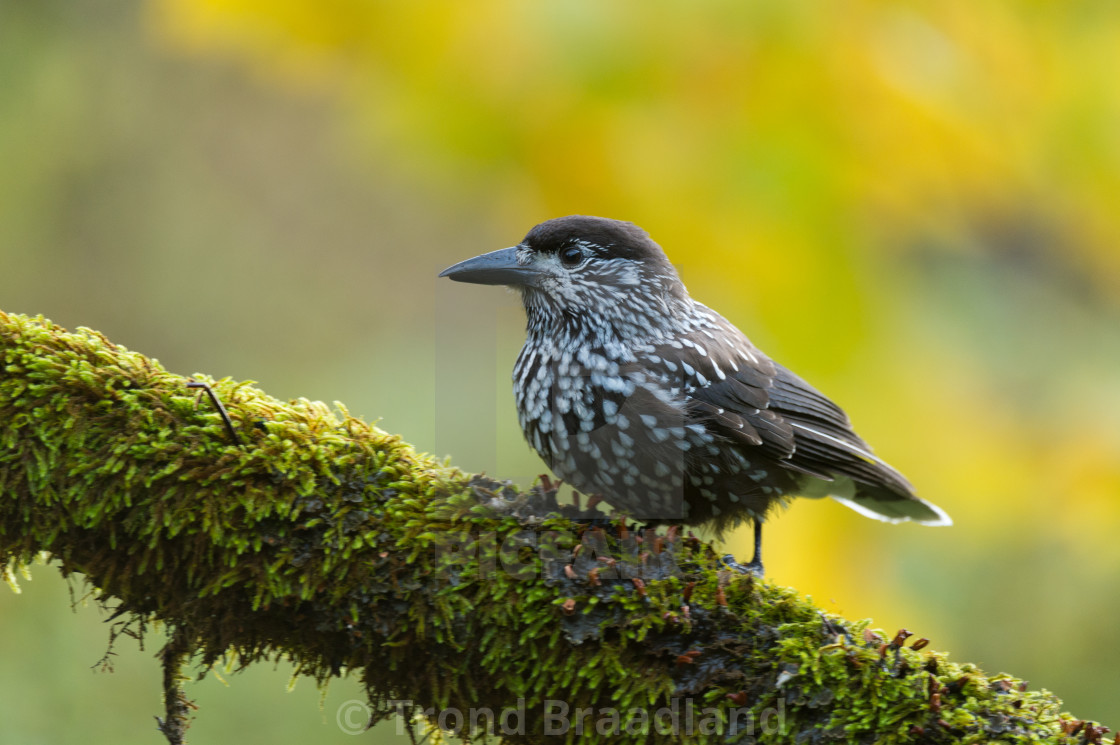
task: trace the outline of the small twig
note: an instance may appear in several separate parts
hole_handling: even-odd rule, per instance
[[[190,656],[189,642],[181,629],[176,629],[161,653],[163,672],[163,692],[165,707],[165,718],[155,717],[159,730],[165,737],[170,745],[186,745],[185,733],[189,726],[189,712],[196,708],[195,704],[187,698],[182,685],[181,667]]]
[[[231,437],[238,446],[244,446],[243,441],[235,428],[227,411],[220,399],[209,384],[193,380],[189,380],[186,385],[188,389],[203,389],[210,399],[222,418],[225,426]]]

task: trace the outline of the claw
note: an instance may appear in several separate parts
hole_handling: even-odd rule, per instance
[[[730,570],[743,574],[749,574],[761,579],[764,575],[764,568],[761,562],[756,559],[747,564],[742,564],[736,561],[735,557],[731,554],[727,554],[720,558],[721,565]]]

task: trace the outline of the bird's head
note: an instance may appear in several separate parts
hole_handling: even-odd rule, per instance
[[[532,322],[534,315],[571,318],[578,317],[601,319],[607,323],[640,326],[646,319],[671,317],[676,305],[688,298],[675,270],[660,247],[639,227],[631,223],[596,217],[576,215],[553,219],[535,226],[518,245],[484,254],[451,266],[440,274],[456,281],[508,285],[520,290]]]

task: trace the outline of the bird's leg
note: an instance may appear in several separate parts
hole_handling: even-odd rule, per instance
[[[751,574],[761,579],[764,575],[764,569],[761,557],[762,527],[762,520],[754,519],[754,556],[749,564],[744,565],[737,562],[732,554],[723,555],[721,562],[730,569],[745,574]]]
[[[764,569],[761,556],[762,534],[762,521],[756,518],[753,525],[754,531],[754,555],[747,568],[750,572],[760,578],[764,575]]]

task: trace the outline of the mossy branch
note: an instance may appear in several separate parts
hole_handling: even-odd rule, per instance
[[[710,548],[694,539],[629,535],[609,550],[603,531],[586,531],[562,516],[538,517],[551,498],[538,487],[525,493],[442,465],[389,434],[315,401],[280,402],[246,383],[210,381],[225,403],[241,442],[233,440],[214,407],[154,361],[115,345],[93,330],[66,331],[46,321],[0,312],[0,565],[11,569],[47,551],[65,574],[80,572],[121,612],[170,627],[167,726],[182,738],[178,664],[195,655],[204,666],[233,651],[245,664],[282,655],[320,682],[352,670],[366,684],[375,718],[392,715],[404,700],[450,726],[493,711],[495,728],[507,742],[879,742],[1097,742],[1105,730],[1060,713],[1060,701],[1007,676],[986,676],[974,667],[823,614],[791,591],[722,570]]]

